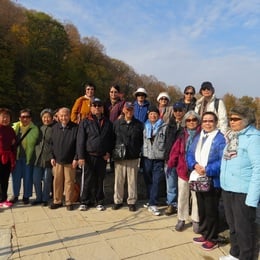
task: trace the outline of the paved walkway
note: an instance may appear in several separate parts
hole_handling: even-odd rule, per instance
[[[48,207],[24,205],[20,200],[12,209],[2,209],[0,213],[0,259],[31,259],[36,260],[40,259],[71,260],[90,260],[100,259],[104,260],[131,259],[136,259],[140,260],[144,259],[183,260],[188,259],[197,260],[214,260],[227,253],[229,249],[229,245],[223,245],[212,251],[204,251],[199,246],[192,243],[192,238],[196,235],[192,232],[192,228],[189,224],[184,232],[176,232],[173,228],[177,220],[176,215],[168,217],[164,215],[158,216],[154,216],[144,208],[142,206],[143,203],[139,202],[137,212],[130,212],[126,206],[116,211],[112,210],[110,204],[104,212],[97,211],[94,207],[84,212],[82,212],[76,209],[73,211],[67,211],[65,207],[54,210],[50,210]],[[161,211],[165,208],[161,206]],[[75,208],[79,206],[75,204]]]

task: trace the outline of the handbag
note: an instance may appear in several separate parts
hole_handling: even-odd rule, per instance
[[[190,190],[197,192],[206,192],[210,191],[210,190],[212,186],[212,178],[207,176],[201,176],[203,177],[198,177],[197,180],[189,181],[189,184]]]
[[[123,144],[116,144],[114,149],[112,153],[112,157],[115,161],[118,160],[124,160],[126,155],[126,148],[125,144],[121,143]]]

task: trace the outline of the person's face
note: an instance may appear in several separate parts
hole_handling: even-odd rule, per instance
[[[143,103],[146,97],[145,95],[141,93],[137,93],[136,96],[137,102],[139,103]]]
[[[211,132],[215,130],[217,126],[217,122],[215,120],[214,116],[209,114],[207,114],[203,116],[202,121],[202,129],[207,132]]]
[[[51,113],[46,112],[48,113],[44,113],[41,119],[42,119],[43,126],[44,125],[51,125],[49,124],[53,123],[53,117],[49,114]]]
[[[150,121],[153,125],[159,118],[159,114],[156,112],[150,112],[148,115],[149,122]]]
[[[118,99],[119,95],[119,93],[117,89],[113,87],[110,88],[109,96],[110,94],[110,99],[114,100]]]
[[[90,98],[92,98],[94,95],[95,90],[94,87],[88,86],[86,86],[85,91],[85,95]]]
[[[1,113],[0,116],[0,125],[6,126],[10,124],[10,119],[11,121],[10,115],[6,113]]]
[[[201,89],[201,92],[202,96],[207,97],[205,98],[209,98],[212,97],[213,93],[212,89],[207,87],[205,87]]]
[[[91,113],[96,116],[101,116],[103,112],[104,109],[102,104],[96,103],[95,103],[91,105]]]
[[[185,113],[185,111],[184,110],[179,108],[177,108],[173,109],[174,118],[175,117],[177,121],[181,121]]]
[[[245,124],[241,117],[238,115],[234,114],[229,117],[229,122],[231,130],[235,131],[239,131],[245,128]]]
[[[28,126],[31,122],[31,115],[27,112],[23,112],[22,114],[21,112],[19,119],[22,125],[24,126]]]
[[[125,108],[124,107],[123,112],[125,116],[125,120],[131,120],[133,118],[134,112],[134,108]]]
[[[192,130],[196,129],[199,124],[198,120],[197,118],[193,116],[190,116],[186,119],[185,124],[186,128],[190,130]]]
[[[70,112],[66,109],[60,109],[58,113],[58,118],[59,122],[63,125],[67,125],[69,123],[70,119]]]
[[[169,101],[167,97],[161,97],[159,100],[159,106],[162,107],[166,107],[168,105]]]
[[[188,101],[191,101],[195,94],[193,91],[193,89],[187,89],[184,94],[184,99]]]

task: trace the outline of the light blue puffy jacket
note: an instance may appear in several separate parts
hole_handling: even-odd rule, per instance
[[[221,167],[220,182],[222,190],[238,193],[242,193],[247,194],[245,204],[256,208],[260,199],[260,131],[256,129],[252,124],[241,131],[238,136],[238,146],[237,157],[233,158],[229,160],[222,159]]]

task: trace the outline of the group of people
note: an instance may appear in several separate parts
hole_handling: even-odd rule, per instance
[[[35,187],[36,199],[30,203],[36,205],[40,204],[55,209],[63,206],[63,195],[65,195],[65,203],[67,210],[74,210],[74,188],[76,172],[79,168],[81,172],[80,203],[79,210],[84,211],[94,206],[101,211],[105,210],[105,197],[103,185],[108,160],[115,174],[113,211],[123,207],[124,189],[126,180],[128,193],[127,204],[129,211],[136,211],[138,171],[142,173],[147,191],[147,201],[144,205],[154,216],[163,214],[158,207],[160,185],[164,179],[166,183],[166,204],[165,215],[177,214],[178,220],[175,226],[176,231],[182,232],[191,217],[194,232],[201,235],[194,238],[193,242],[200,245],[205,250],[212,250],[218,246],[219,219],[218,204],[222,196],[226,220],[229,226],[231,247],[230,254],[219,259],[252,259],[256,237],[256,210],[260,201],[260,131],[255,128],[255,114],[250,108],[239,105],[232,108],[228,115],[223,101],[215,97],[215,89],[211,82],[202,82],[200,90],[201,98],[196,100],[195,96],[196,92],[194,86],[187,86],[184,90],[184,97],[170,106],[171,98],[167,92],[158,93],[157,104],[150,104],[147,99],[148,93],[142,86],[133,93],[134,102],[122,100],[119,86],[115,84],[110,87],[108,101],[103,101],[95,96],[95,86],[87,82],[84,86],[86,94],[76,100],[71,110],[65,107],[59,108],[55,115],[51,109],[44,109],[41,113],[42,125],[39,129],[32,121],[32,115],[29,109],[20,110],[19,121],[11,125],[11,111],[4,108],[0,109],[0,155],[1,207],[9,207],[18,201],[22,178],[23,180],[23,204],[29,204],[33,186]],[[190,183],[200,183],[201,177],[207,180],[208,190],[193,190]],[[7,197],[8,180],[12,171],[13,196],[9,201]]]

